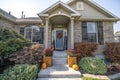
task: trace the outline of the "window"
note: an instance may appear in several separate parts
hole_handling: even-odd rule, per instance
[[[84,10],[83,6],[83,2],[77,2],[76,5],[76,10]]]
[[[24,29],[22,28],[21,27],[20,32],[23,36],[24,34],[24,37],[31,40],[31,42],[37,42],[42,44],[43,43],[43,39],[44,29],[38,26],[31,26],[29,27],[25,27]],[[23,32],[24,32],[24,33],[23,34]]]
[[[82,38],[83,42],[96,42],[102,45],[103,43],[104,45],[103,34],[103,26],[102,22],[82,22]]]
[[[88,41],[91,42],[96,42],[97,41],[96,36],[97,36],[96,33],[97,32],[96,29],[96,24],[93,22],[88,22],[87,25],[87,31]]]

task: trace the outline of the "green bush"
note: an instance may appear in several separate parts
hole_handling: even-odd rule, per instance
[[[14,67],[6,69],[3,73],[4,74],[0,74],[0,80],[35,80],[35,79],[37,75],[37,71],[38,69],[36,65],[33,65],[23,64],[21,65],[15,65]]]
[[[30,40],[26,39],[21,35],[10,29],[0,29],[0,56],[7,56],[16,51],[22,48],[23,47],[28,45],[29,43],[30,45]]]
[[[103,60],[97,59],[99,58],[89,57],[86,57],[82,58],[79,62],[79,67],[85,71],[89,73],[98,74],[105,74],[107,71],[106,65]]]

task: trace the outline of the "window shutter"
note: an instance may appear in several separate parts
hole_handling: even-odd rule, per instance
[[[20,34],[24,36],[24,27],[20,27]]]
[[[98,41],[100,45],[103,45],[104,44],[103,33],[103,23],[101,22],[97,22],[98,32]]]
[[[87,42],[88,41],[87,34],[87,22],[82,22],[82,40],[83,42]]]
[[[39,30],[40,28],[40,43],[43,44],[43,38],[44,40],[43,36],[44,37],[43,33],[44,29],[40,27]]]

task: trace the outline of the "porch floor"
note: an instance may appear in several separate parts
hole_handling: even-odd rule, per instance
[[[67,62],[67,55],[65,51],[54,51],[53,60],[53,66],[49,67],[46,69],[41,69],[39,73],[38,74],[38,79],[36,80],[69,80],[67,79],[72,80],[81,80],[80,77],[81,77],[81,73],[78,71],[73,70],[72,68],[68,67]]]

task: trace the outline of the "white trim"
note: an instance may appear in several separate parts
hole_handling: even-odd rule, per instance
[[[76,16],[80,15],[78,16],[82,15],[76,11],[61,1],[59,1],[57,2],[43,11],[42,12],[38,14],[38,16],[42,14],[46,14],[47,12],[55,7],[60,4],[64,7],[73,12],[74,12],[74,14],[78,15]]]
[[[47,17],[50,15],[48,14],[38,14],[38,16],[42,16]]]
[[[44,45],[45,43],[45,48],[48,48],[48,30],[49,22],[49,18],[45,18],[46,21],[44,22],[46,23],[45,26],[45,40]]]
[[[51,15],[50,14],[49,18],[56,16],[62,15],[68,17],[68,18],[72,17],[66,14],[62,13],[60,14],[56,13]]]
[[[101,21],[99,20],[104,21],[115,21],[115,22],[120,20],[120,19],[114,18],[79,18],[79,20],[84,21],[98,21],[96,20]]]
[[[71,18],[71,49],[74,49],[74,18]]]

